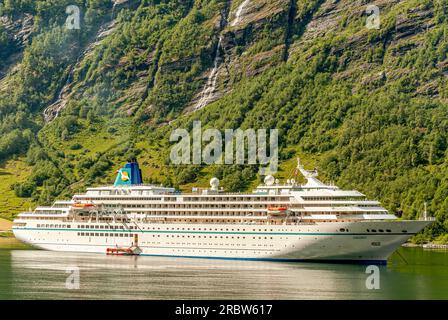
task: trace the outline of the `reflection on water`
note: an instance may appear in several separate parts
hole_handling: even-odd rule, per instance
[[[365,285],[366,277],[366,266],[329,264],[260,262],[219,260],[146,257],[118,257],[92,254],[65,253],[34,250],[0,250],[0,298],[5,299],[210,299],[428,299],[448,299],[448,253],[402,248],[400,256],[393,256],[388,266],[380,266],[380,290],[368,290]],[[80,270],[80,290],[69,290],[64,286],[68,275],[66,269],[77,266]]]

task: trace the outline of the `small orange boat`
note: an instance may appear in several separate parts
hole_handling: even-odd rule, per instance
[[[128,248],[107,248],[106,253],[108,255],[129,256],[127,255],[136,255],[132,249]]]
[[[130,247],[128,248],[119,247],[109,248],[106,249],[106,253],[107,255],[126,256],[130,256],[134,255],[136,256],[141,255],[142,251],[138,246],[138,236],[136,233],[134,236],[134,241]]]

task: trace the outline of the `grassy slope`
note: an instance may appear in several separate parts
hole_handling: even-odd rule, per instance
[[[12,225],[11,221],[0,218],[0,233],[1,231],[10,230],[12,226]]]
[[[0,209],[0,217],[5,219],[12,220],[15,215],[20,211],[27,210],[32,204],[29,198],[18,198],[15,194],[13,190],[11,190],[11,185],[15,183],[24,181],[31,173],[32,168],[27,165],[21,158],[17,160],[11,160],[0,166],[0,194],[2,195],[2,199]]]

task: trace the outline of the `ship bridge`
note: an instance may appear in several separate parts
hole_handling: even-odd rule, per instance
[[[306,184],[302,185],[297,184],[294,179],[288,179],[285,184],[280,184],[278,179],[276,179],[272,176],[267,176],[264,181],[264,184],[258,186],[254,191],[257,193],[280,194],[290,194],[305,193],[311,196],[314,194],[322,195],[323,194],[330,196],[357,197],[365,197],[362,193],[355,191],[346,191],[340,190],[337,186],[325,184],[317,178],[318,174],[317,169],[311,171],[305,169],[301,164],[299,158],[298,160],[297,171],[301,173],[306,180]]]

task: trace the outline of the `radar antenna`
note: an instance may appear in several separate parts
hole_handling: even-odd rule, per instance
[[[313,169],[315,170],[309,171],[310,170],[305,170],[303,166],[300,162],[300,158],[297,158],[298,163],[297,168],[306,179],[314,178],[318,176],[318,172],[316,168]]]
[[[297,170],[301,172],[305,179],[307,179],[307,183],[306,186],[311,187],[321,187],[326,185],[320,181],[317,179],[318,173],[317,169],[311,170],[313,171],[306,170],[300,162],[300,158],[297,158],[298,163],[297,166]]]

